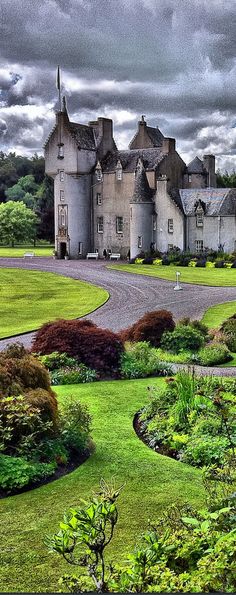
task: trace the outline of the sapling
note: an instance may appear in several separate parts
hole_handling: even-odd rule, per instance
[[[110,486],[103,480],[101,480],[99,493],[94,495],[89,501],[81,500],[80,506],[76,508],[71,508],[64,516],[63,522],[60,523],[60,531],[52,537],[47,537],[46,543],[51,551],[59,553],[69,564],[81,567],[81,573],[79,577],[75,577],[67,576],[63,577],[62,582],[66,583],[70,590],[77,592],[83,589],[86,580],[86,576],[92,579],[95,591],[99,593],[107,590],[107,582],[109,577],[106,574],[106,570],[104,554],[105,550],[111,541],[118,518],[118,513],[116,505],[116,501],[123,486],[116,488],[113,482]],[[82,568],[86,568],[86,574],[83,574]]]

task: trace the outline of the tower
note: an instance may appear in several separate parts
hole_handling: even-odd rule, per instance
[[[153,240],[152,236],[154,208],[154,204],[152,198],[153,192],[149,186],[145,170],[141,159],[139,158],[136,171],[133,197],[130,202],[130,257],[133,258],[142,251],[146,252],[150,250],[150,244]]]

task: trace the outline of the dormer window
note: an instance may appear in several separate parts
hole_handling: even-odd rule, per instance
[[[204,211],[201,205],[199,204],[196,209],[196,226],[199,227],[203,227],[204,219]]]
[[[122,181],[123,175],[122,165],[120,160],[118,160],[116,168],[116,180],[118,181]]]
[[[203,225],[203,212],[200,212],[196,214],[196,223],[197,227],[202,227]]]
[[[102,181],[102,169],[100,163],[101,162],[98,162],[95,170],[95,173],[97,181],[100,182]]]

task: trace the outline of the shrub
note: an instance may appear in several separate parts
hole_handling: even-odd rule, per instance
[[[8,493],[19,490],[37,482],[45,479],[53,474],[55,470],[55,465],[52,463],[48,464],[42,463],[35,463],[29,462],[22,458],[11,457],[6,455],[0,455],[0,487]]]
[[[225,461],[225,456],[227,448],[229,448],[229,442],[227,437],[221,436],[205,436],[201,435],[200,437],[195,437],[190,440],[187,445],[181,458],[182,462],[188,463],[194,466],[201,466],[213,464],[222,465]]]
[[[228,347],[232,352],[236,352],[236,314],[229,318],[222,324],[221,329],[223,332],[226,338],[226,343]]]
[[[189,326],[193,328],[198,331],[205,337],[208,335],[208,327],[202,322],[198,320],[190,320],[190,318],[186,317],[184,318],[179,320],[177,324],[177,327],[182,326]]]
[[[212,342],[199,351],[197,355],[197,363],[204,366],[212,366],[225,363],[231,360],[232,356],[228,348],[225,344],[221,343],[214,343]]]
[[[57,385],[61,384],[62,385],[82,383],[91,382],[95,381],[97,379],[97,375],[95,370],[89,368],[84,364],[79,364],[75,363],[78,364],[72,368],[68,367],[62,368],[59,370],[54,370],[51,374],[51,379],[52,385]]]
[[[114,376],[118,374],[120,366],[120,360],[123,349],[123,344],[119,337],[111,331],[105,329],[101,329],[89,321],[81,320],[59,320],[57,321],[43,325],[36,334],[32,349],[35,353],[48,354],[57,351],[61,353],[65,353],[71,357],[75,357],[79,363],[82,363],[91,368],[93,368],[102,375],[107,375]]]
[[[52,421],[54,429],[55,430],[57,429],[58,413],[58,409],[57,400],[54,392],[52,391],[49,392],[41,388],[31,390],[27,390],[24,397],[27,402],[33,406],[38,408],[40,410],[40,414],[44,422]]]
[[[77,360],[74,358],[70,357],[65,353],[53,352],[47,355],[38,356],[39,361],[50,371],[57,370],[63,367],[72,368],[78,364]]]
[[[31,455],[38,442],[53,435],[53,425],[51,420],[44,420],[40,409],[27,402],[24,396],[14,397],[2,397],[0,400],[0,451],[8,455],[25,456],[27,457]]]
[[[224,268],[224,260],[219,259],[219,260],[217,259],[215,263],[215,268]]]
[[[202,334],[191,326],[178,325],[173,332],[165,332],[162,337],[161,342],[161,347],[173,353],[178,353],[183,350],[198,351],[203,344],[204,344],[204,340]]]
[[[24,393],[26,389],[42,388],[50,392],[50,378],[48,372],[42,364],[32,355],[26,351],[22,345],[15,344],[7,348],[0,353],[0,392],[6,396],[10,396]]]
[[[86,405],[82,404],[78,401],[74,401],[72,398],[64,402],[60,415],[60,429],[63,439],[63,443],[68,452],[83,453],[91,444],[90,434],[91,428],[91,418]]]
[[[136,342],[145,341],[149,342],[154,347],[159,347],[162,335],[163,335],[164,331],[173,331],[175,327],[175,324],[171,313],[165,310],[156,310],[158,311],[148,312],[132,326],[125,330],[120,332],[120,337],[125,341],[132,341]]]
[[[50,384],[50,377],[48,372],[42,364],[32,355],[26,351],[22,345],[14,344],[0,353],[0,397],[15,396],[23,395],[25,400],[33,406],[39,408],[43,421],[52,421],[55,429],[57,421],[57,401],[55,395],[52,390]]]
[[[153,257],[149,257],[151,256],[147,257],[143,260],[142,264],[147,265],[152,265],[153,263],[153,259],[154,261]]]
[[[172,372],[171,366],[159,361],[156,353],[156,349],[152,348],[147,342],[138,342],[140,343],[131,344],[126,346],[126,352],[122,355],[121,372],[121,376],[128,379],[146,377],[153,375],[158,376],[163,376],[170,375]]]

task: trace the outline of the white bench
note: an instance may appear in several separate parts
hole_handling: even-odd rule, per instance
[[[31,257],[35,257],[35,253],[33,252],[25,252],[23,256],[24,258],[28,257],[33,258]]]
[[[110,259],[112,259],[119,260],[120,258],[120,253],[111,253],[110,255]]]
[[[87,253],[86,259],[87,257],[87,259],[91,258],[95,258],[97,260],[99,256],[100,255],[96,252],[97,253]]]

